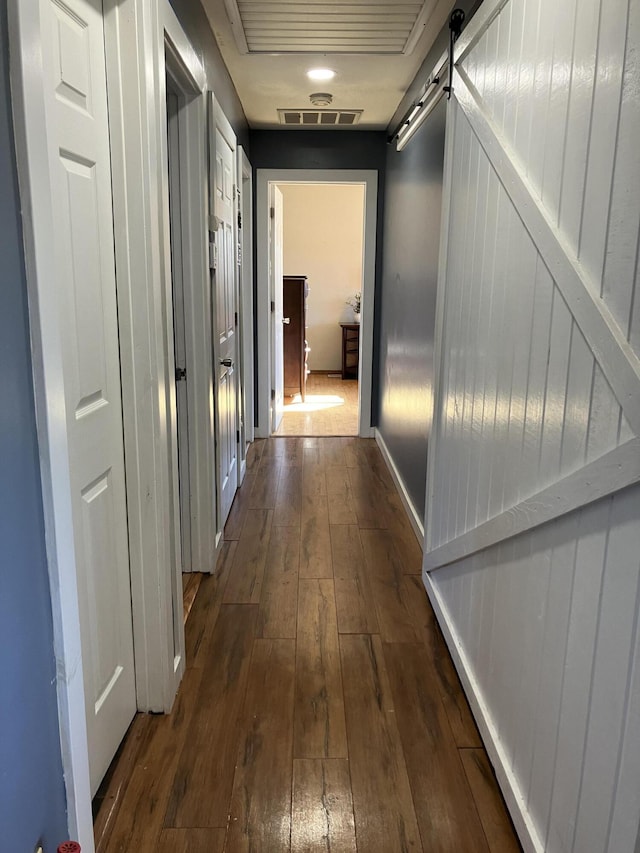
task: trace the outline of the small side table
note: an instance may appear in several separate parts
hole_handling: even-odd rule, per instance
[[[360,323],[340,323],[342,330],[342,380],[349,379],[358,379],[359,361],[359,343]]]

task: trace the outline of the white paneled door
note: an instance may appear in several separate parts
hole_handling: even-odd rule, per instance
[[[212,220],[210,226],[214,241],[212,262],[215,293],[215,315],[213,319],[215,370],[217,377],[217,408],[216,427],[218,479],[220,512],[220,524],[224,526],[237,488],[238,431],[237,382],[237,357],[238,339],[236,238],[235,233],[236,201],[236,139],[231,126],[212,96],[210,106],[210,209]]]
[[[59,412],[66,417],[76,565],[78,583],[91,787],[94,794],[124,735],[136,709],[126,505],[110,161],[102,3],[98,0],[48,0],[40,3],[44,38],[43,52],[48,152],[55,212],[53,224],[56,254],[51,286],[56,287],[63,341],[64,404]]]

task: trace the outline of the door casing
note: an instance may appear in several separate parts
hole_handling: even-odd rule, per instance
[[[241,392],[239,396],[240,438],[238,477],[238,486],[242,483],[246,470],[246,457],[248,446],[254,439],[254,359],[253,288],[253,191],[252,168],[243,146],[238,146],[237,177],[240,189],[239,212],[241,219],[241,226],[238,230],[238,247],[240,262],[239,290],[240,340],[241,351],[240,366],[240,376]]]
[[[270,354],[271,366],[271,432],[275,434],[280,427],[284,413],[284,373],[283,350],[283,292],[284,248],[283,238],[284,222],[284,202],[282,193],[277,184],[272,181],[269,185],[269,250],[269,283],[271,298],[270,313],[271,325],[270,323],[272,345]]]
[[[257,287],[256,318],[258,366],[256,380],[256,436],[262,438],[271,436],[271,407],[270,390],[272,386],[272,338],[270,302],[273,298],[269,276],[270,243],[269,238],[269,184],[312,183],[363,184],[365,189],[362,308],[361,316],[359,375],[359,437],[372,437],[374,433],[371,412],[373,371],[373,335],[375,292],[375,270],[378,176],[376,170],[352,170],[256,169],[256,205]]]
[[[192,572],[191,543],[191,526],[188,415],[188,374],[186,370],[186,339],[184,299],[182,209],[184,204],[180,168],[182,157],[181,111],[184,107],[184,100],[180,86],[175,79],[167,60],[167,131],[169,208],[172,290],[174,359],[176,367],[175,376],[175,392],[177,427],[179,494],[181,552],[181,573]]]

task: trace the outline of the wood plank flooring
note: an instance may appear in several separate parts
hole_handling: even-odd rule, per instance
[[[171,716],[138,715],[101,791],[95,823],[97,853],[291,853],[510,853],[520,848],[443,639],[421,583],[419,549],[375,442],[353,438],[281,438],[255,442],[249,453],[247,477],[232,506],[216,575],[202,577],[187,623],[187,670]]]

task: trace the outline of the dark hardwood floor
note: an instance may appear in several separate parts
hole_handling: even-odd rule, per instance
[[[397,853],[420,851],[427,853],[506,853],[520,849],[466,701],[420,579],[421,553],[392,481],[374,441],[354,438],[277,438],[252,444],[246,478],[233,504],[216,576],[203,576],[187,622],[187,670],[171,716],[137,715],[102,790],[95,825],[98,853],[260,853]]]

